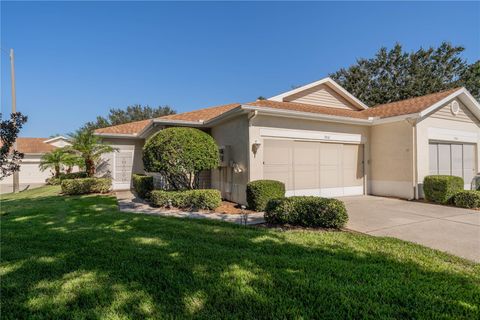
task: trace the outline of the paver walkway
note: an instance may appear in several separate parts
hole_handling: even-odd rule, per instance
[[[247,215],[235,214],[211,213],[170,210],[163,208],[156,208],[149,205],[149,204],[138,198],[130,191],[117,191],[116,195],[120,211],[126,212],[147,214],[185,218],[219,220],[239,224],[243,224],[252,225],[262,223],[264,222],[263,213],[252,213]],[[247,220],[245,224],[245,219]]]

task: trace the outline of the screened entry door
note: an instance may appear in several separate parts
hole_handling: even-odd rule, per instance
[[[114,162],[113,169],[113,178],[114,189],[119,190],[126,189],[130,189],[132,171],[133,163],[133,151],[121,151],[119,152],[114,152],[113,155]]]
[[[471,182],[476,173],[476,152],[475,145],[471,144],[432,142],[429,145],[429,160],[430,158],[429,171],[429,175],[449,175],[462,177],[464,179],[465,189],[470,189]]]
[[[353,195],[360,195],[364,194],[363,169],[363,146],[355,144],[327,143],[269,139],[264,141],[264,179],[280,180],[286,184],[286,196],[299,195],[310,195],[330,197]]]

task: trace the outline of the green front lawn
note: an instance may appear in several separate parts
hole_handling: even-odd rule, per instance
[[[462,259],[398,240],[343,232],[327,232],[323,233],[295,231],[282,232],[258,228],[248,228],[214,221],[177,219],[119,212],[112,196],[58,196],[59,187],[43,187],[12,196],[4,196],[1,201],[1,319],[40,318],[44,319],[103,318],[111,319],[188,318],[340,318],[416,318],[420,319],[457,318],[479,319],[480,310],[480,267]]]

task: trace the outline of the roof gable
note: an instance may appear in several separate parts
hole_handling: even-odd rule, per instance
[[[322,102],[318,105],[333,107],[338,107],[339,103],[343,99],[349,107],[354,107],[350,109],[364,110],[369,108],[366,105],[355,97],[329,77],[328,77],[300,87],[269,98],[268,100],[283,102],[287,102],[291,101],[298,102],[309,102],[310,105],[313,99],[315,102],[315,98],[311,95],[318,91],[317,95],[329,95],[330,99],[337,100],[331,105],[324,105],[329,100],[319,99]],[[301,97],[309,96],[307,99],[298,101],[293,101]]]

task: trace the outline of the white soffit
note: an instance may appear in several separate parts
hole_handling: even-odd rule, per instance
[[[329,77],[313,82],[292,90],[283,93],[272,97],[268,98],[268,100],[277,101],[283,102],[284,98],[303,91],[322,84],[325,84],[339,94],[348,101],[355,105],[360,109],[368,109],[368,106],[366,105],[346,90]]]

